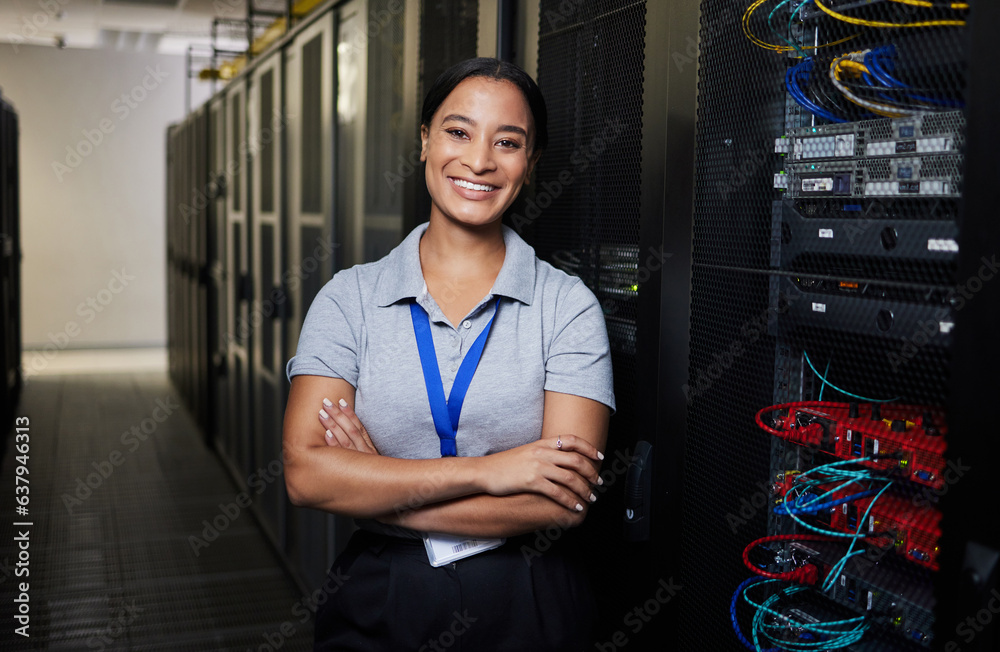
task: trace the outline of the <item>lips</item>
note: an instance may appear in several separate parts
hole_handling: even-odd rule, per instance
[[[455,187],[469,191],[489,193],[497,190],[497,187],[487,184],[482,184],[473,182],[463,179],[449,177],[449,180]]]

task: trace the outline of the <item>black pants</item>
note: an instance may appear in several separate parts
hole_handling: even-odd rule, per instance
[[[590,627],[595,617],[595,603],[587,580],[577,568],[554,548],[542,553],[531,550],[535,538],[527,536],[508,540],[504,546],[439,568],[430,567],[423,543],[360,531],[353,535],[345,552],[336,559],[326,583],[328,599],[318,608],[315,632],[315,651],[402,652],[438,652],[442,650],[474,652],[542,652],[553,651],[580,652],[592,645]]]

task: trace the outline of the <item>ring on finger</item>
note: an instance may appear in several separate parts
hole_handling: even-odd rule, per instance
[[[561,449],[562,448],[562,444],[561,440],[562,439],[557,437],[557,441],[556,445],[557,449]]]

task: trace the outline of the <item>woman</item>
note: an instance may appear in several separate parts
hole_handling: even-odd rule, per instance
[[[296,356],[287,365],[291,386],[284,426],[285,477],[292,503],[357,518],[360,527],[333,566],[330,598],[317,613],[316,650],[425,650],[451,648],[470,650],[579,650],[589,646],[588,629],[594,604],[580,575],[559,553],[531,551],[535,529],[578,526],[593,499],[610,415],[614,409],[608,340],[601,307],[583,282],[539,261],[531,248],[500,220],[529,178],[547,141],[545,104],[535,83],[517,66],[493,59],[474,59],[457,64],[440,76],[426,96],[421,115],[422,159],[432,207],[429,223],[418,227],[383,260],[341,271],[324,287],[307,313]],[[432,546],[452,545],[453,550],[477,554],[432,567]]]

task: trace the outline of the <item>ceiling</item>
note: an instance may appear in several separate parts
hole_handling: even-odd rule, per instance
[[[189,44],[209,49],[212,20],[216,16],[233,19],[246,19],[246,0],[0,0],[0,42],[15,47],[24,44],[71,48],[105,48],[129,52],[157,52],[163,54],[185,54]],[[217,39],[217,46],[222,49],[245,49],[247,43],[224,38]],[[255,7],[263,9],[275,4],[274,0],[255,0]]]

